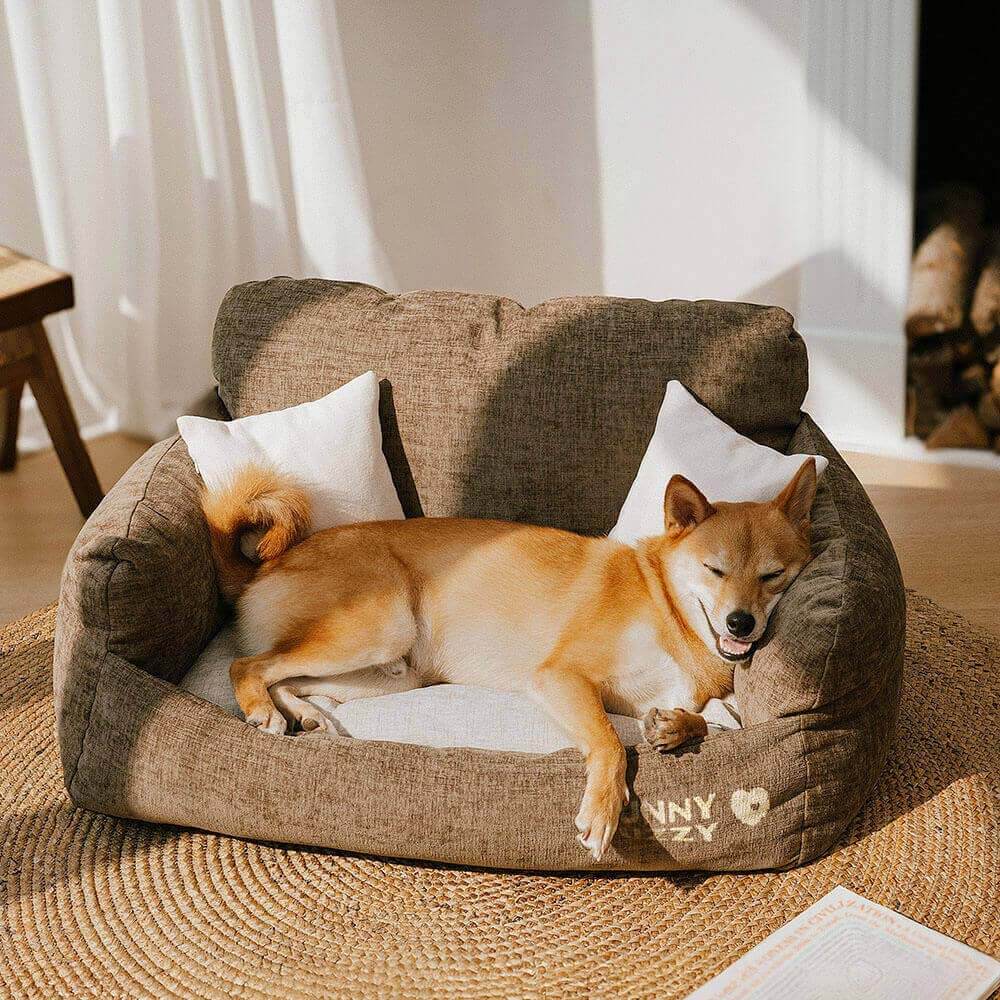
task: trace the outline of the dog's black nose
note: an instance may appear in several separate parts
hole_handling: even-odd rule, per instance
[[[743,610],[737,610],[728,615],[726,621],[726,625],[733,636],[740,638],[747,636],[753,631],[756,623],[754,616]]]

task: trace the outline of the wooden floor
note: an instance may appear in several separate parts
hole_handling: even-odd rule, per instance
[[[867,455],[846,456],[870,494],[893,539],[907,584],[1000,636],[1000,472],[920,463]],[[53,453],[23,456],[15,472],[0,475],[0,623],[12,620],[56,599],[62,563],[82,522]],[[108,489],[145,449],[145,443],[117,434],[88,444],[104,488]]]
[[[58,594],[60,574],[68,552],[84,522],[53,451],[20,456],[14,472],[0,473],[0,624],[16,619],[55,600]],[[148,443],[117,434],[90,441],[87,445],[103,488],[106,492],[148,447]]]
[[[923,593],[993,633],[1000,636],[1000,471],[908,461],[869,455],[849,454],[845,456],[866,488],[894,543],[906,585]]]

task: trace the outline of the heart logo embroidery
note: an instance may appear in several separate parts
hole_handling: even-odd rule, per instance
[[[749,790],[737,789],[732,794],[730,802],[732,811],[737,820],[750,827],[754,827],[762,820],[769,810],[770,802],[768,791],[761,787],[755,787]]]

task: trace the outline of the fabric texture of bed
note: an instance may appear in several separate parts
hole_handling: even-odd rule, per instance
[[[55,648],[56,710],[65,781],[73,802],[101,812],[267,840],[480,866],[545,869],[755,870],[802,864],[827,850],[865,801],[888,753],[898,706],[904,614],[903,591],[892,547],[861,486],[819,429],[800,409],[808,381],[805,348],[787,312],[753,305],[588,298],[555,300],[530,309],[492,296],[423,292],[396,296],[358,284],[281,278],[234,288],[221,306],[213,351],[221,398],[234,418],[320,397],[368,368],[385,374],[381,398],[383,446],[406,514],[490,516],[602,533],[611,527],[639,464],[668,379],[677,377],[720,418],[754,439],[790,453],[817,453],[830,459],[813,510],[814,559],[785,595],[750,665],[737,668],[735,688],[745,727],[664,756],[643,743],[629,750],[630,805],[606,857],[596,865],[577,843],[572,822],[583,786],[583,763],[576,751],[528,754],[333,738],[270,737],[176,686],[223,622],[194,467],[177,437],[154,446],[112,490],[81,532],[64,572]]]

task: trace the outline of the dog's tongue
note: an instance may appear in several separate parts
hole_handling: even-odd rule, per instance
[[[752,643],[740,640],[727,636],[719,636],[719,644],[723,651],[732,655],[742,655],[750,650]]]

